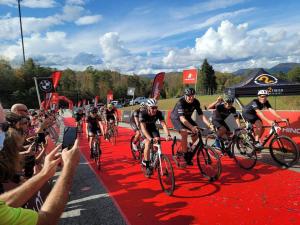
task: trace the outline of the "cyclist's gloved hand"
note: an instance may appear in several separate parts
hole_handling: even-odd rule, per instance
[[[196,126],[192,126],[194,127],[190,130],[194,133],[197,133],[198,131],[198,127]]]
[[[155,137],[154,139],[153,137],[153,142],[156,143],[160,140],[160,137]]]
[[[287,125],[291,125],[289,123],[289,119],[288,118],[285,118],[281,120],[286,123]]]
[[[166,138],[167,142],[168,141],[172,140],[171,134],[170,136],[169,134]]]

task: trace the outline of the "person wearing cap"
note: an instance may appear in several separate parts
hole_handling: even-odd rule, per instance
[[[273,120],[271,120],[264,115],[262,111],[262,110],[266,109],[270,111],[274,116],[287,123],[288,123],[288,120],[281,117],[271,106],[267,98],[269,94],[268,90],[259,90],[257,95],[259,96],[257,98],[252,100],[249,104],[244,107],[242,111],[242,115],[246,121],[250,122],[250,123],[255,125],[255,131],[254,129],[255,137],[255,147],[258,148],[263,148],[263,147],[260,142],[260,139],[264,131],[262,120],[266,121],[269,125],[273,125]]]
[[[107,131],[108,126],[108,122],[111,122],[115,127],[115,122],[118,122],[117,113],[117,111],[111,103],[109,103],[108,105],[107,103],[107,108],[104,113],[105,125],[104,132],[104,136],[106,137]],[[105,137],[106,141],[107,139]]]
[[[223,103],[217,105],[212,117],[212,122],[217,131],[217,136],[220,138],[225,138],[227,137],[227,133],[231,131],[225,121],[227,117],[231,114],[235,117],[235,120],[238,126],[239,127],[240,127],[240,123],[236,109],[233,105],[234,101],[234,98],[228,96],[224,98]],[[216,147],[221,147],[219,142],[217,139],[216,143]],[[232,151],[228,151],[229,155]]]
[[[163,128],[165,133],[167,134],[167,140],[171,140],[171,136],[169,131],[164,120],[163,114],[162,113],[158,108],[156,99],[152,98],[149,98],[146,103],[147,109],[140,112],[139,115],[139,120],[141,128],[142,133],[146,139],[145,140],[144,157],[142,161],[142,166],[146,166],[145,175],[146,177],[150,177],[153,172],[153,168],[150,167],[150,144],[154,142],[155,143],[160,140],[160,134],[156,126],[156,122],[159,121]]]
[[[187,151],[187,145],[188,131],[192,131],[194,133],[198,133],[198,126],[196,122],[192,118],[192,114],[196,109],[198,116],[199,114],[201,120],[205,123],[207,127],[211,127],[210,123],[206,116],[204,115],[200,106],[200,102],[195,98],[195,88],[186,88],[184,92],[184,96],[179,99],[171,113],[171,120],[175,129],[178,131],[181,136],[181,151],[177,152],[174,159],[177,161],[183,161],[182,159],[183,157],[185,162],[179,163],[182,164],[193,165],[192,160],[192,153]],[[192,136],[193,143],[197,140],[198,136],[196,135]]]
[[[130,125],[133,130],[135,133],[134,140],[133,138],[132,146],[135,151],[139,150],[138,149],[136,145],[136,143],[139,139],[141,134],[140,131],[140,127],[139,116],[140,112],[145,110],[146,108],[146,106],[144,102],[143,102],[139,105],[141,106],[132,112],[130,119]]]

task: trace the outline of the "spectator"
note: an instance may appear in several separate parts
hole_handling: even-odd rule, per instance
[[[68,199],[68,195],[71,188],[73,178],[80,156],[78,145],[78,141],[77,139],[71,151],[63,150],[61,154],[58,153],[59,146],[54,149],[51,153],[47,155],[42,171],[16,188],[0,195],[0,225],[9,224],[57,224],[58,221]],[[58,164],[62,162],[63,166],[61,174],[53,188],[49,194],[40,211],[36,212],[32,210],[20,208],[24,204],[55,174]]]
[[[18,114],[18,115],[27,116],[29,115],[28,109],[26,105],[19,103],[15,104],[11,107],[11,112]]]

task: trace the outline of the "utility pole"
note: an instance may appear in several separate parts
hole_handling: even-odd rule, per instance
[[[23,62],[25,65],[25,54],[24,45],[23,36],[22,23],[21,14],[20,1],[22,0],[17,0],[18,2],[19,16],[20,25],[21,37],[22,44],[23,58]]]

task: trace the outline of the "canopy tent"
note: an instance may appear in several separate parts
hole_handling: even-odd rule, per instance
[[[263,69],[261,68],[253,71],[249,74],[249,79],[241,83],[225,89],[225,94],[234,97],[238,97],[257,96],[257,91],[263,89],[267,89],[271,95],[279,96],[282,95],[286,96],[287,95],[300,95],[300,83],[294,83],[277,78],[275,76],[271,75]]]

